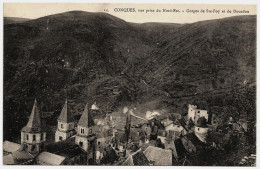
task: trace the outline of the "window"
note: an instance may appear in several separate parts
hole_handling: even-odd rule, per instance
[[[35,151],[36,146],[34,145],[32,145],[31,150],[31,151]]]
[[[62,123],[61,126],[62,130],[64,127],[64,125]]]
[[[146,132],[148,128],[146,126],[145,128]]]
[[[43,133],[41,133],[40,138],[40,140],[43,140]]]
[[[59,136],[59,140],[61,141],[62,140],[62,136]]]
[[[82,148],[83,145],[83,142],[79,142],[79,144]]]
[[[37,140],[36,139],[36,136],[34,134],[33,136],[33,141]]]
[[[26,134],[26,140],[29,140],[29,136],[30,135]]]
[[[98,140],[98,145],[100,145],[100,142]]]
[[[85,129],[81,128],[81,133],[84,134],[84,130]]]
[[[198,128],[198,132],[200,129],[201,128]]]

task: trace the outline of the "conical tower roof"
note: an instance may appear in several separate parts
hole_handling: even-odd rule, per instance
[[[83,127],[88,127],[88,113],[89,115],[88,108],[88,104],[86,104],[85,108],[78,123],[78,125],[82,126]]]
[[[35,99],[31,114],[28,122],[26,126],[22,128],[21,132],[34,133],[39,133],[43,132],[43,128],[42,127],[40,113],[39,108],[38,108],[36,99]]]
[[[74,119],[70,110],[68,106],[67,100],[66,100],[60,115],[58,119],[58,121],[66,123],[74,122]]]

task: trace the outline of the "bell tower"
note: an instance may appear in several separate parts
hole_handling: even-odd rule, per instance
[[[74,135],[75,132],[74,127],[75,127],[74,120],[72,116],[72,114],[68,106],[68,101],[66,100],[60,115],[58,119],[58,123],[57,128],[55,135],[55,142],[56,142],[60,141],[65,140],[73,135]]]
[[[83,150],[87,151],[88,149],[88,138],[89,134],[91,134],[92,130],[91,132],[91,128],[89,132],[88,119],[88,105],[87,103],[80,119],[78,123],[77,132],[77,134],[75,140],[76,144],[78,144]]]
[[[32,154],[37,154],[44,149],[44,143],[46,140],[46,133],[43,129],[41,119],[39,108],[38,108],[36,99],[35,99],[31,114],[28,122],[26,126],[24,126],[21,130],[21,144],[23,148],[27,151]]]

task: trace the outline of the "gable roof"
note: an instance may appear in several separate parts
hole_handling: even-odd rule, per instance
[[[70,108],[68,106],[67,98],[66,100],[60,115],[58,119],[58,121],[66,123],[69,123],[74,121],[74,119],[71,112]]]
[[[58,152],[63,150],[64,149],[71,149],[77,147],[77,144],[75,142],[75,137],[72,137],[68,138],[68,139],[57,142],[54,142],[45,146],[46,151],[52,153],[56,154]]]
[[[85,127],[89,127],[88,124],[88,104],[86,104],[85,108],[82,114],[78,123],[79,126]]]
[[[43,132],[42,124],[41,121],[40,112],[38,108],[36,99],[35,99],[31,114],[28,122],[26,126],[23,127],[21,131],[23,132],[32,133],[39,133]]]
[[[9,155],[4,155],[3,158],[3,164],[6,165],[11,165],[15,164],[14,160],[12,156],[12,154],[7,154]]]
[[[65,157],[51,153],[47,152],[42,152],[42,154],[41,152],[37,158],[37,160],[39,160],[41,162],[45,163],[47,165],[61,165],[62,163],[65,159]]]
[[[147,166],[149,165],[149,161],[148,160],[144,154],[141,150],[141,149],[136,152],[130,155],[122,165],[127,165],[134,166],[132,165],[141,166]]]
[[[156,147],[150,146],[144,151],[144,154],[147,158],[149,161],[154,161],[154,165],[163,166],[168,166],[172,165],[172,152],[171,150],[167,150]]]
[[[17,151],[21,146],[20,144],[15,143],[7,141],[4,141],[3,144],[3,151],[10,153]]]
[[[13,159],[15,163],[16,164],[20,164],[26,162],[27,162],[34,159],[34,156],[32,155],[28,152],[24,150],[19,150],[12,153],[12,155]]]
[[[194,134],[196,133],[189,133],[187,134],[183,137],[181,139],[183,145],[188,152],[192,152],[197,150],[196,149],[201,147],[206,146],[204,145],[206,144],[199,140],[199,138]]]

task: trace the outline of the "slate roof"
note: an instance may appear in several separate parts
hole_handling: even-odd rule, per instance
[[[230,138],[230,134],[226,134],[217,132],[212,132],[208,133],[209,142],[214,142],[218,144],[222,144],[223,145],[228,143]]]
[[[66,158],[63,156],[57,155],[52,153],[46,152],[42,152],[42,154],[41,152],[37,158],[37,160],[39,160],[41,162],[45,163],[47,165],[61,165],[62,163]]]
[[[7,154],[9,155],[4,155],[3,158],[3,164],[6,165],[11,165],[15,164],[14,160],[12,156],[12,154]]]
[[[14,152],[18,150],[20,150],[18,149],[22,146],[19,144],[7,141],[4,141],[3,144],[3,151],[10,153]]]
[[[75,142],[75,137],[71,137],[66,140],[61,141],[50,144],[45,147],[47,152],[62,156],[69,158],[69,159],[75,157],[75,156],[79,156],[80,154],[85,153]]]
[[[166,140],[165,145],[165,149],[169,149],[172,150],[173,156],[174,154],[175,159],[178,159],[178,155],[174,140]]]
[[[58,152],[64,149],[72,149],[78,146],[76,145],[75,141],[75,137],[72,137],[68,138],[68,139],[57,142],[52,143],[45,146],[47,152],[54,153],[55,155],[57,151]]]
[[[202,147],[205,146],[205,143],[201,142],[198,138],[194,133],[188,133],[188,134],[181,138],[182,143],[185,148],[188,152],[193,152],[197,150],[197,149]]]
[[[173,123],[173,121],[167,118],[161,121],[161,122],[164,126],[165,127]]]
[[[79,126],[86,127],[90,127],[94,126],[94,122],[91,122],[89,118],[89,108],[87,103],[82,114],[79,120],[78,125]]]
[[[207,123],[207,121],[204,116],[202,117],[200,117],[197,121],[196,127],[197,125],[197,127],[208,128]]]
[[[65,149],[56,153],[55,154],[66,157],[70,159],[74,157],[80,156],[81,154],[85,154],[86,152],[79,147],[77,145],[77,147],[69,149]]]
[[[113,133],[112,129],[108,130],[105,130],[101,132],[96,133],[96,137],[99,138],[104,138],[113,136],[113,135],[112,131]]]
[[[171,166],[172,164],[172,151],[170,150],[162,149],[157,147],[149,146],[144,152],[144,154],[147,158],[150,161],[154,161],[154,165],[159,166]]]
[[[141,150],[138,150],[138,151],[130,155],[122,165],[135,166],[147,166],[149,165],[149,161],[148,160],[144,154]]]
[[[126,136],[125,132],[117,132],[115,135],[115,139],[116,143],[126,143],[127,140],[125,139],[127,139]]]
[[[159,129],[157,135],[157,136],[166,137],[167,135],[165,130],[163,130]]]
[[[31,114],[28,122],[26,126],[23,127],[21,131],[23,132],[32,133],[39,133],[43,132],[43,128],[42,126],[40,112],[38,108],[36,99],[35,99]]]
[[[60,115],[58,119],[58,121],[66,123],[74,122],[74,119],[71,112],[70,108],[69,108],[67,100],[66,100]]]
[[[140,140],[144,141],[145,139],[145,132],[141,129],[143,128],[131,128],[130,131],[130,137],[131,141],[135,142],[139,142]]]
[[[23,150],[19,150],[14,152],[13,151],[12,156],[14,160],[15,164],[20,164],[26,162],[27,162],[34,159],[34,156],[27,152],[28,151]]]

